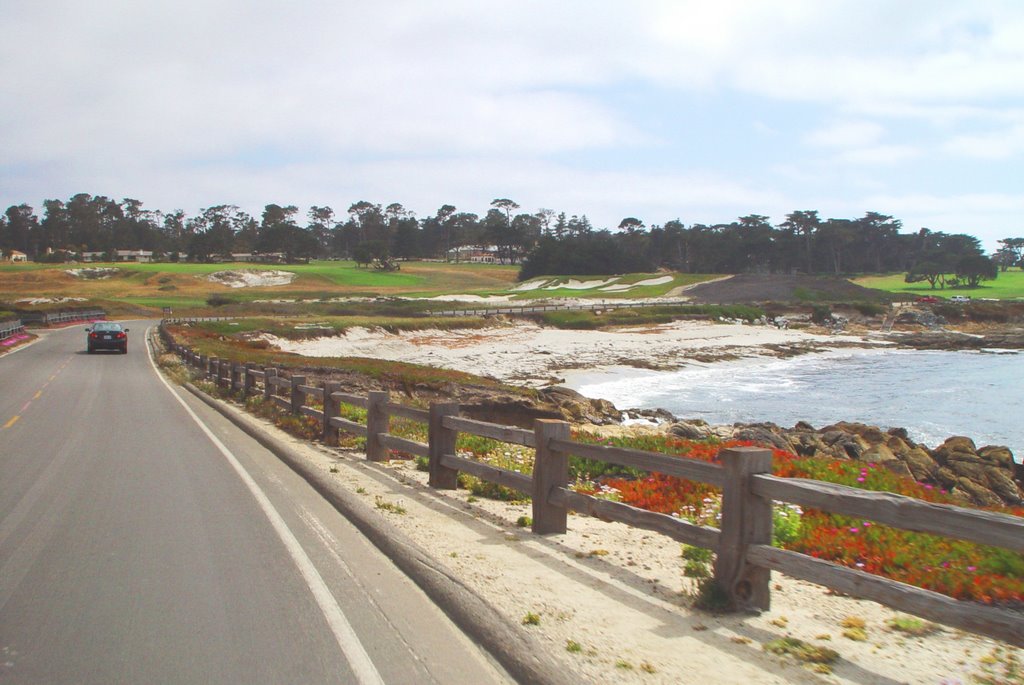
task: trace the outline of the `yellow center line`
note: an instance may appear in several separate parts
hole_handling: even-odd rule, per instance
[[[47,381],[43,385],[41,389],[37,391],[31,399],[25,403],[21,410],[22,414],[26,411],[33,401],[38,400],[42,395],[44,390],[63,370],[74,358],[69,357]],[[14,416],[3,425],[0,430],[6,430],[15,424],[20,418],[20,414]]]

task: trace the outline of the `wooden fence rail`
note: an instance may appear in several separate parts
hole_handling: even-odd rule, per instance
[[[20,320],[8,320],[0,322],[0,341],[4,340],[16,334],[24,331],[24,323]]]
[[[460,416],[457,403],[433,403],[428,411],[391,402],[387,392],[371,391],[366,397],[342,392],[338,382],[308,384],[305,377],[270,368],[260,369],[205,357],[176,343],[161,325],[161,335],[170,349],[216,384],[247,394],[262,394],[286,412],[313,417],[322,424],[324,442],[336,445],[338,430],[365,437],[367,459],[377,461],[388,459],[390,449],[428,458],[429,486],[441,489],[455,489],[459,471],[525,493],[532,498],[534,534],[566,533],[569,510],[665,534],[676,541],[715,550],[714,580],[737,608],[769,609],[770,600],[770,571],[774,570],[954,627],[1003,640],[1024,648],[1024,613],[955,599],[940,594],[791,551],[772,547],[772,502],[791,503],[892,526],[1024,552],[1024,518],[925,502],[894,494],[873,492],[817,481],[771,476],[771,450],[759,448],[722,449],[719,465],[639,450],[585,444],[572,441],[568,422],[537,419],[532,430],[489,423]],[[721,526],[720,530],[573,491],[569,488],[569,455],[675,476],[722,488]],[[456,441],[459,432],[535,448],[536,456],[532,475],[494,467],[457,454]],[[389,433],[392,416],[427,424],[428,443],[422,443]],[[367,409],[365,425],[340,416],[343,403]],[[305,404],[311,397],[320,407]]]

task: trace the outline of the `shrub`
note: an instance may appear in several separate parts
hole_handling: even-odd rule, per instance
[[[207,305],[214,307],[218,307],[233,304],[236,302],[232,299],[219,294],[209,295],[206,301]]]
[[[883,314],[887,311],[887,307],[882,304],[871,302],[856,302],[851,306],[861,314],[865,316],[879,316]]]
[[[822,324],[828,321],[832,318],[832,311],[829,305],[823,304],[814,304],[812,307],[811,318],[814,323]]]

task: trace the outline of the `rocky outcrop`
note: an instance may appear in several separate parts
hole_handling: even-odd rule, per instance
[[[1024,331],[1015,330],[989,333],[985,335],[971,335],[952,331],[932,332],[919,332],[895,335],[891,339],[899,345],[919,349],[946,350],[997,349],[1024,349]]]
[[[569,421],[591,423],[597,425],[616,423],[622,420],[622,413],[608,400],[588,398],[569,388],[562,386],[552,386],[539,390],[542,403],[553,406]]]
[[[944,488],[967,502],[980,506],[1024,505],[1024,469],[1014,461],[1012,452],[1005,446],[985,446],[978,449],[972,439],[961,436],[950,437],[943,444],[932,450],[911,440],[904,429],[883,430],[865,424],[842,422],[819,429],[802,422],[789,430],[769,423],[735,426],[728,437],[751,441],[806,456],[875,463],[900,475],[911,477],[920,482]],[[682,436],[691,431],[687,421],[670,425],[669,432]]]

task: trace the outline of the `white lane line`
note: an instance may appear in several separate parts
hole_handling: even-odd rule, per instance
[[[325,582],[282,517],[259,486],[229,449],[208,428],[173,388],[156,366],[152,354],[147,354],[154,371],[173,396],[232,466],[257,501],[279,536],[310,589],[359,683],[367,685],[384,685],[384,681],[366,651]],[[145,332],[148,340],[151,328]]]

